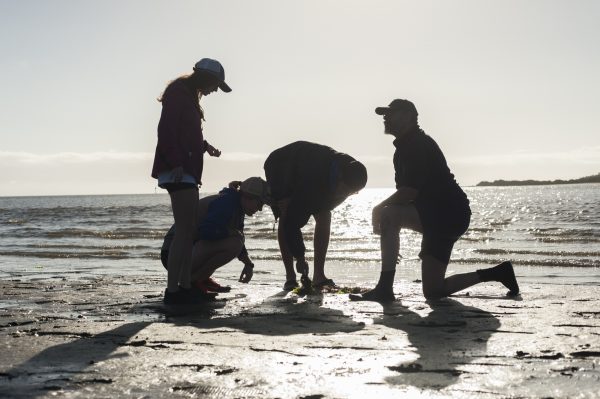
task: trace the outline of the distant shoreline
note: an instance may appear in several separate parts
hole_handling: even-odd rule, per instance
[[[549,185],[574,184],[600,183],[600,173],[597,174],[576,179],[566,180],[548,180],[544,181],[532,180],[496,180],[491,182],[485,181],[480,182],[476,184],[477,187],[498,186],[526,186]]]

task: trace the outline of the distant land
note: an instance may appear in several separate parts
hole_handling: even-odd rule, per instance
[[[600,183],[600,173],[597,174],[576,179],[566,180],[539,181],[537,180],[496,180],[491,182],[485,181],[480,182],[475,186],[518,186],[541,185],[548,185],[571,184],[596,183]]]

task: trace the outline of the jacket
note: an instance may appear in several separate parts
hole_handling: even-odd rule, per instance
[[[176,80],[167,87],[162,97],[162,110],[158,128],[158,139],[151,176],[158,179],[159,173],[168,171],[181,166],[185,173],[192,175],[200,185],[203,168],[203,155],[206,150],[206,143],[203,138],[202,123],[202,113],[196,95],[185,84],[182,80]]]

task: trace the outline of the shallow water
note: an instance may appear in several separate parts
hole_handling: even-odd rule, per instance
[[[163,273],[158,260],[162,237],[173,221],[167,194],[141,195],[26,197],[0,197],[0,278],[17,277],[87,275],[110,273],[126,274]],[[600,273],[600,188],[599,184],[511,187],[469,187],[465,189],[470,200],[473,213],[470,229],[455,246],[450,269],[472,269],[510,258],[516,264],[518,274],[572,277],[597,277]],[[371,233],[370,218],[372,207],[393,191],[389,189],[367,189],[344,202],[333,213],[332,234],[328,255],[328,272],[333,275],[343,275],[358,282],[366,278],[373,279],[379,271],[379,238]],[[246,220],[247,247],[259,270],[262,264],[264,272],[282,274],[272,212],[266,206],[264,211]],[[420,234],[404,230],[401,234],[402,276],[418,278]],[[310,251],[313,227],[312,221],[303,230]]]

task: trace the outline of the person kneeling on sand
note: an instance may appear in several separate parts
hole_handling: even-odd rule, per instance
[[[293,265],[294,257],[296,261],[296,271],[302,275],[303,284],[308,282],[308,264],[305,259],[305,248],[301,230],[308,222],[311,216],[315,218],[314,239],[314,258],[313,287],[335,286],[334,282],[325,276],[324,265],[330,236],[331,218],[331,211],[340,204],[349,196],[361,190],[367,183],[367,171],[363,164],[346,154],[338,152],[327,146],[304,141],[298,141],[275,150],[269,155],[264,165],[265,175],[271,191],[272,200],[271,207],[276,219],[280,218],[278,226],[278,240],[286,272],[286,280],[283,290],[291,290],[298,286]]]
[[[187,302],[198,303],[215,297],[216,293],[229,291],[230,287],[220,285],[211,277],[215,270],[237,257],[244,265],[239,281],[247,284],[252,278],[254,265],[250,259],[245,246],[243,229],[245,216],[250,216],[262,209],[263,205],[269,202],[268,185],[261,177],[252,177],[241,182],[237,181],[232,183],[217,194],[201,198],[198,203],[198,220],[192,255],[192,290],[194,294],[192,300]],[[161,260],[166,269],[169,254],[169,250],[176,226],[174,224],[165,237],[161,252]],[[164,304],[180,304],[178,300],[173,302],[166,291]]]
[[[399,233],[402,227],[422,233],[421,251],[419,255],[422,261],[422,285],[425,298],[445,297],[483,281],[497,281],[502,283],[510,290],[509,295],[518,295],[519,289],[511,262],[507,261],[495,267],[445,277],[453,245],[466,231],[470,222],[471,212],[467,196],[456,182],[447,165],[444,155],[434,140],[422,131],[418,123],[418,113],[413,103],[407,100],[395,99],[386,107],[379,107],[374,111],[384,118],[385,133],[395,136],[394,144],[396,148],[393,160],[395,170],[396,192],[375,207],[372,212],[373,232],[381,235],[382,269],[378,283],[375,288],[361,295],[350,295],[351,300],[366,300],[382,302],[394,300],[393,285],[399,250]]]

